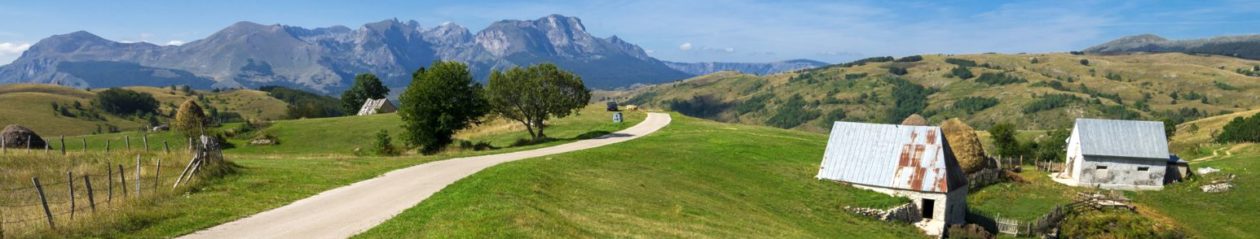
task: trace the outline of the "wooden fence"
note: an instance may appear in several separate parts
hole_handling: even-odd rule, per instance
[[[999,233],[1015,236],[1052,235],[1057,234],[1058,226],[1067,216],[1080,210],[1088,208],[1089,209],[1100,210],[1104,208],[1126,208],[1130,210],[1135,210],[1132,206],[1128,205],[1128,201],[1120,192],[1112,191],[1106,194],[1090,194],[1082,193],[1077,200],[1054,207],[1048,212],[1035,220],[1029,221],[1025,221],[1009,218],[1004,218],[999,214],[989,214],[982,212],[968,212],[970,214],[991,219]],[[973,221],[970,217],[968,220]]]
[[[46,170],[41,176],[31,176],[27,182],[0,182],[9,187],[0,187],[0,238],[6,238],[6,229],[31,229],[43,226],[53,229],[76,221],[89,220],[98,214],[119,211],[128,201],[157,198],[178,191],[180,183],[187,185],[202,165],[223,162],[223,156],[219,145],[203,135],[201,144],[195,145],[189,140],[192,157],[184,166],[177,157],[186,154],[171,154],[169,143],[162,142],[164,153],[152,154],[148,157],[143,157],[138,148],[130,152],[115,152],[112,156],[135,153],[134,164],[99,159],[100,155],[86,154],[67,154],[63,137],[59,137],[60,149],[55,151],[49,145],[41,151],[27,147],[26,152],[17,152],[0,146],[0,161],[5,157],[21,157],[13,154],[44,154],[53,160],[57,158],[88,163],[73,166],[61,177],[49,177]],[[131,145],[127,136],[124,141],[124,150]],[[146,136],[143,149],[149,150]],[[105,151],[109,152],[109,143],[105,143]],[[82,145],[87,145],[85,138]]]

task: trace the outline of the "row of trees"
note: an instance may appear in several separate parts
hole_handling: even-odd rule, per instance
[[[582,107],[589,101],[590,93],[579,76],[563,70],[552,64],[544,64],[491,72],[488,88],[474,81],[467,66],[462,63],[451,61],[437,61],[427,68],[422,68],[415,72],[409,86],[400,97],[399,113],[404,121],[404,139],[409,146],[419,147],[422,153],[434,153],[452,142],[452,136],[457,131],[478,123],[483,116],[491,113],[524,124],[534,140],[545,139],[545,121],[553,117],[566,117]]]

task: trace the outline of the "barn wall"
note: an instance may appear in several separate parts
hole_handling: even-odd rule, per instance
[[[935,235],[943,231],[948,224],[960,224],[965,222],[967,188],[963,187],[958,188],[948,193],[925,192],[877,187],[856,184],[852,184],[853,186],[895,196],[905,197],[911,200],[915,205],[921,205],[924,199],[934,200],[933,209],[933,218],[925,224],[915,224],[922,228],[930,235]],[[923,207],[919,206],[919,210],[923,210]]]
[[[1158,189],[1162,188],[1167,165],[1166,161],[1147,159],[1141,159],[1117,157],[1095,156],[1086,155],[1079,169],[1081,173],[1077,180],[1081,186],[1096,186],[1108,189]],[[1148,167],[1148,171],[1138,171],[1139,167]],[[1101,166],[1107,169],[1097,169]]]

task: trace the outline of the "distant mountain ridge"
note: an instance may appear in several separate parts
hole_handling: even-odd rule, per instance
[[[707,62],[693,63],[673,62],[665,61],[664,63],[671,68],[694,75],[704,75],[722,71],[733,71],[747,74],[764,75],[790,71],[815,68],[830,65],[827,63],[818,61],[803,59],[790,60],[777,62],[763,63],[742,63],[720,62]]]
[[[12,63],[0,67],[0,83],[39,83],[64,85],[82,88],[139,85],[155,86],[188,85],[198,88],[225,88],[273,85],[301,88],[327,94],[337,93],[348,87],[354,75],[367,72],[377,74],[388,86],[401,88],[409,82],[413,71],[436,60],[451,60],[467,63],[477,79],[484,80],[491,70],[549,62],[581,75],[589,88],[610,88],[674,81],[713,71],[679,70],[650,56],[641,48],[616,36],[605,38],[591,36],[579,18],[559,15],[550,15],[534,20],[505,20],[496,22],[475,33],[454,23],[445,23],[429,28],[422,27],[418,22],[392,19],[366,24],[356,29],[343,26],[324,27],[311,29],[277,24],[265,25],[244,21],[233,24],[205,38],[176,46],[161,46],[145,42],[123,43],[108,40],[85,31],[52,36],[37,42]],[[796,68],[782,63],[769,63],[764,66],[749,63],[739,67],[765,72]]]
[[[1206,54],[1228,56],[1249,59],[1260,59],[1260,35],[1223,36],[1201,39],[1179,40],[1169,40],[1159,36],[1150,34],[1127,36],[1085,49],[1084,53],[1097,54],[1119,54],[1145,52],[1151,53],[1170,52],[1175,52],[1191,54]]]

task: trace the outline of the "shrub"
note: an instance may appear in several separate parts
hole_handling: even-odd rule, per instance
[[[887,80],[894,86],[892,93],[895,100],[894,106],[888,115],[887,122],[892,123],[896,123],[912,114],[923,112],[927,105],[927,97],[932,94],[935,93],[933,89],[929,89],[900,78],[888,78]]]
[[[798,94],[795,94],[782,104],[778,108],[775,114],[765,122],[769,125],[781,128],[792,128],[818,117],[820,113],[816,110],[811,109],[807,109],[803,97]]]
[[[1028,81],[1017,76],[1009,75],[1005,73],[982,73],[976,80],[976,82],[982,83],[993,86],[996,85],[1003,85],[1019,83],[1024,83]]]
[[[104,111],[110,113],[117,115],[123,115],[154,114],[157,112],[158,104],[157,100],[150,94],[117,88],[113,88],[97,93],[97,94],[92,104]]]
[[[952,69],[951,72],[952,75],[964,80],[969,79],[974,77],[973,73],[971,71],[968,67],[960,66]]]
[[[1070,94],[1046,94],[1024,107],[1023,113],[1028,114],[1054,109],[1066,106],[1074,102],[1080,101],[1082,99]]]
[[[923,60],[923,57],[920,55],[911,55],[913,56],[908,56],[896,59],[895,62],[917,62]]]
[[[1260,113],[1259,113],[1250,117],[1237,117],[1232,120],[1223,127],[1220,134],[1215,136],[1215,140],[1222,143],[1243,142],[1260,142]]]
[[[1090,64],[1090,63],[1088,59],[1082,59],[1078,62],[1082,65],[1087,66],[1091,65]]]
[[[379,156],[394,156],[399,154],[399,150],[393,146],[391,138],[387,130],[381,129],[375,136],[375,141],[372,148],[374,153]]]
[[[903,75],[908,74],[908,70],[906,68],[893,66],[888,68],[889,73],[896,75]]]
[[[970,114],[981,111],[994,106],[1000,102],[996,98],[986,97],[966,97],[953,103],[954,108],[957,109],[962,110],[968,114]]]
[[[952,64],[962,67],[974,67],[978,65],[975,61],[963,59],[953,58],[948,58],[944,60],[946,61],[944,62]]]

